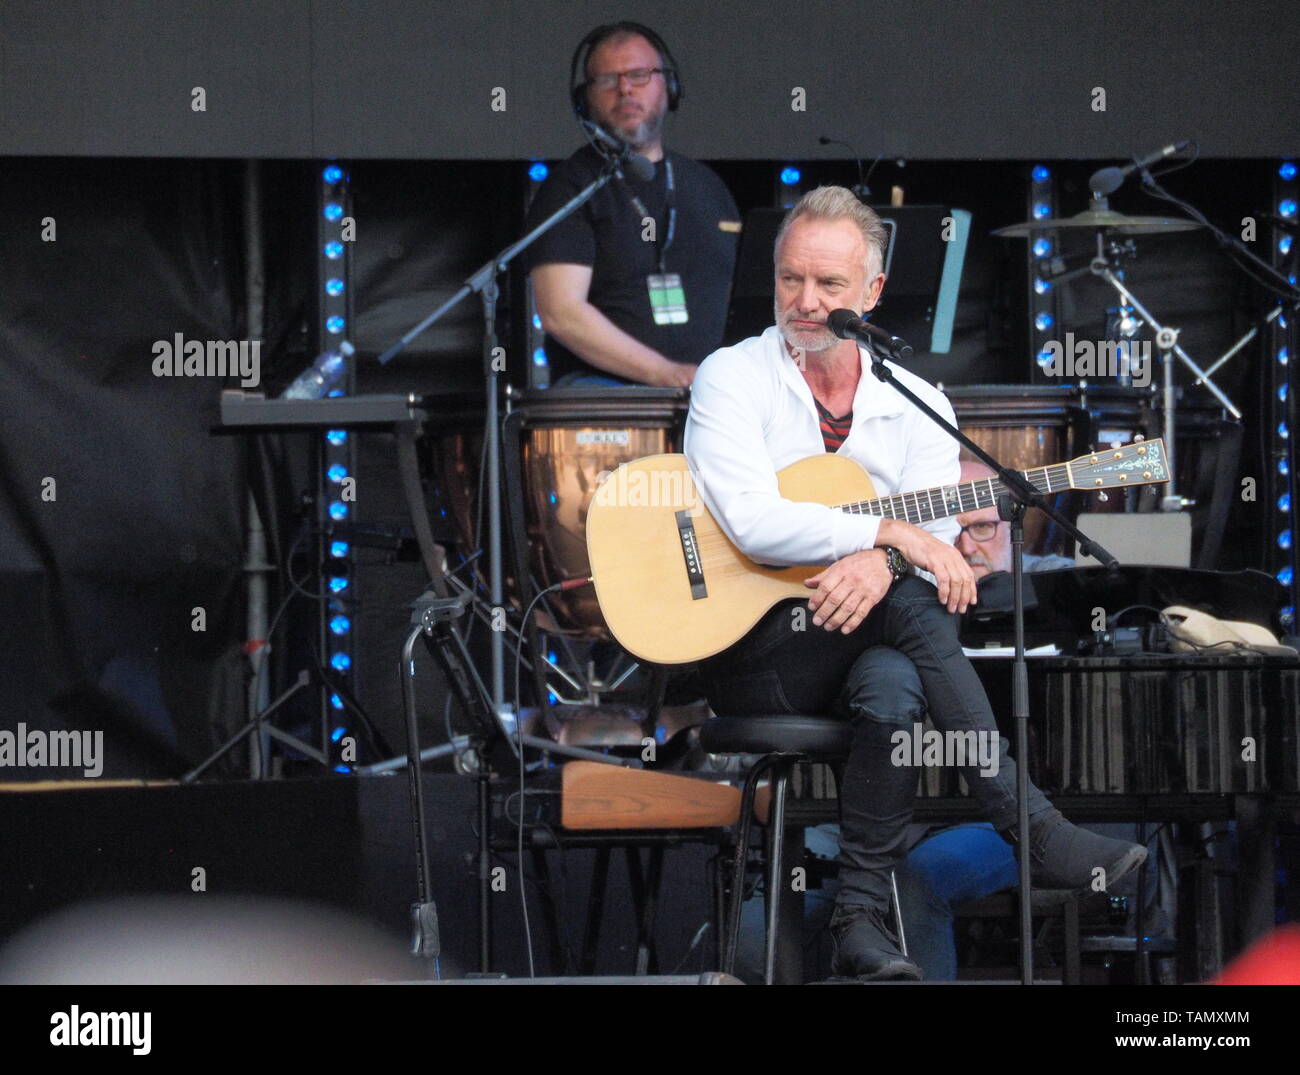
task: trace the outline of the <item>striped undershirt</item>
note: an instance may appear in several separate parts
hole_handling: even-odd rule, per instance
[[[848,436],[852,423],[852,410],[840,418],[835,417],[818,400],[814,399],[819,415],[821,433],[826,451],[831,453],[836,452]]]

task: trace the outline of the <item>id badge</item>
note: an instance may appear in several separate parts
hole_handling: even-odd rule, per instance
[[[655,325],[683,324],[689,321],[684,291],[680,275],[675,273],[652,274],[647,277],[648,292]]]

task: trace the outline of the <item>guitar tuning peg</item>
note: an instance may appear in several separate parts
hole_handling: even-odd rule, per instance
[[[1105,491],[1099,491],[1097,494],[1099,501],[1104,502],[1108,502],[1109,498]]]

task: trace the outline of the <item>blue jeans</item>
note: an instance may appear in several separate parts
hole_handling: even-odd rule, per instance
[[[916,768],[892,763],[895,731],[912,729],[927,708],[937,730],[997,735],[996,723],[979,678],[959,646],[956,617],[939,604],[934,586],[914,575],[897,582],[856,631],[848,635],[815,627],[803,601],[786,601],[772,609],[740,643],[701,664],[701,675],[711,707],[721,716],[763,713],[837,714],[852,723],[853,738],[841,788],[840,902],[887,907],[889,899],[889,871],[902,859],[918,776]],[[986,777],[975,764],[960,770],[990,823],[1002,831],[1014,826],[1016,818],[1016,772],[1005,737],[999,737],[997,774]],[[1052,809],[1040,790],[1029,782],[1029,816]]]
[[[953,933],[954,907],[959,903],[980,899],[1016,885],[1017,865],[1012,847],[988,824],[974,824],[945,829],[924,840],[908,854],[896,875],[909,955],[923,970],[927,980],[952,980],[956,978],[956,955]]]
[[[957,968],[953,928],[955,906],[1014,887],[1018,878],[1013,850],[990,825],[982,822],[940,830],[914,847],[895,871],[909,957],[921,967],[927,981],[955,981]],[[742,909],[741,936],[737,960],[738,971],[749,980],[761,981],[765,922],[763,898],[756,896],[747,901]],[[810,889],[805,895],[804,921],[806,942],[817,939],[828,926],[839,888],[839,881],[830,878],[819,888]],[[840,827],[824,825],[806,830],[806,849],[823,857],[835,856]]]

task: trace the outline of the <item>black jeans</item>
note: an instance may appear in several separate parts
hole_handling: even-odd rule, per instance
[[[894,764],[894,732],[911,730],[928,709],[936,730],[997,735],[996,723],[981,682],[959,646],[956,617],[939,604],[934,585],[912,575],[896,583],[856,631],[848,635],[814,625],[805,601],[786,601],[773,608],[740,643],[701,664],[702,679],[712,708],[720,716],[766,713],[781,714],[838,715],[853,722],[854,734],[841,789],[841,903],[888,904],[888,873],[902,856],[919,774],[911,764]],[[962,775],[990,821],[997,829],[1010,829],[1016,821],[1015,770],[1006,739],[999,736],[997,774],[985,776],[978,765],[965,765]],[[1029,812],[1031,816],[1053,809],[1041,791],[1029,782]]]

